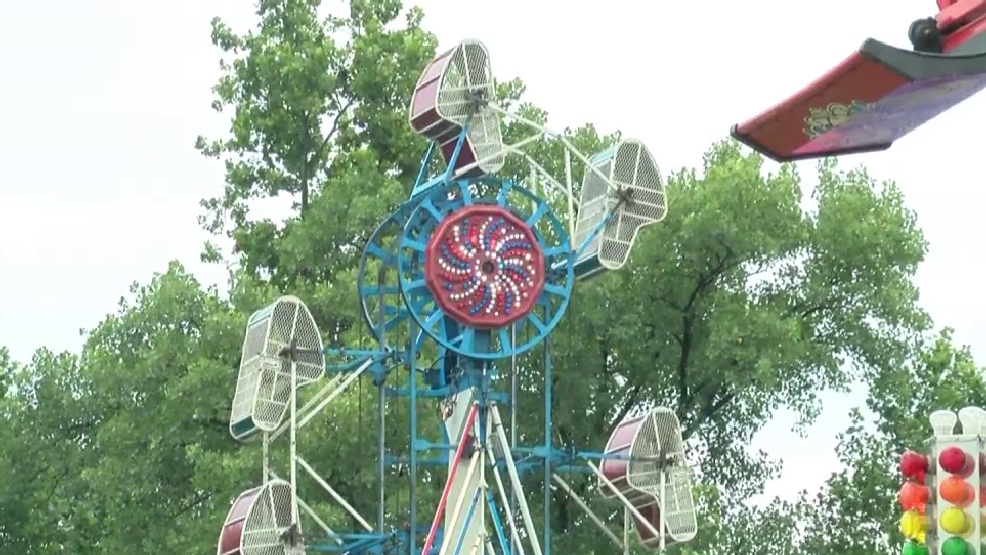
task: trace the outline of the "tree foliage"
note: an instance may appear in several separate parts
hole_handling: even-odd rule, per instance
[[[841,435],[837,451],[843,469],[831,475],[821,492],[813,495],[804,492],[793,502],[776,501],[760,509],[724,507],[724,518],[710,528],[717,535],[716,552],[729,553],[742,549],[754,554],[797,553],[836,553],[844,555],[898,554],[903,541],[897,528],[901,511],[895,497],[903,482],[898,469],[898,459],[905,449],[921,450],[931,431],[927,416],[935,410],[946,409],[956,411],[967,406],[983,406],[986,401],[986,382],[981,368],[976,366],[968,349],[955,346],[949,328],[919,339],[899,356],[899,364],[884,370],[870,382],[866,406],[853,411],[851,426]],[[749,538],[758,535],[764,525],[770,530],[798,530],[785,537],[771,535],[775,542],[750,542]]]
[[[699,167],[674,170],[668,177],[670,215],[640,235],[629,267],[578,285],[574,302],[552,341],[555,442],[599,450],[613,426],[633,410],[658,404],[676,408],[699,469],[702,534],[683,552],[890,553],[893,456],[926,434],[920,416],[936,408],[982,403],[986,388],[968,352],[952,345],[949,333],[929,336],[930,320],[919,308],[913,278],[927,248],[914,215],[893,183],[879,183],[861,169],[845,171],[831,161],[820,163],[813,188],[789,165],[767,175],[760,158],[727,141],[712,146]],[[355,283],[360,247],[377,223],[408,197],[426,145],[407,126],[405,109],[418,73],[435,52],[436,38],[421,27],[422,13],[392,0],[351,0],[346,14],[330,14],[315,0],[260,0],[257,28],[241,33],[214,19],[211,38],[223,57],[213,107],[231,122],[225,137],[197,140],[196,149],[226,166],[224,194],[203,201],[202,226],[235,245],[230,253],[210,244],[204,257],[236,265],[229,294],[203,287],[177,263],[131,291],[127,300],[88,333],[81,354],[55,354],[42,349],[25,365],[0,352],[0,529],[0,554],[114,554],[135,550],[165,554],[210,553],[231,499],[260,480],[259,446],[239,446],[228,437],[228,414],[245,319],[282,292],[303,297],[331,344],[358,345],[366,336],[358,317]],[[782,408],[795,410],[804,425],[818,417],[820,391],[842,391],[860,381],[869,388],[869,403],[839,444],[846,470],[833,476],[820,494],[757,508],[743,503],[775,475],[781,464],[747,448],[753,435]],[[373,385],[366,381],[340,398],[306,430],[299,448],[330,484],[365,514],[373,514]],[[611,550],[572,503],[555,491],[554,529],[558,549],[601,554]],[[520,438],[542,442],[543,354],[538,349],[521,360]],[[548,112],[523,100],[524,84],[514,78],[500,83],[499,99],[534,121],[546,121]],[[531,145],[532,153],[553,177],[565,175],[561,142],[544,138]],[[616,140],[586,123],[563,133],[588,155]],[[386,510],[398,522],[407,503],[407,481],[390,474]],[[307,485],[310,501],[334,527],[353,526],[339,507]],[[287,197],[295,204],[282,220],[260,219],[250,213],[258,201]],[[406,408],[391,404],[389,443],[406,451]],[[432,507],[439,485],[421,490],[419,516]],[[528,168],[514,160],[503,174],[526,183]],[[591,498],[592,483],[574,476],[575,487]],[[512,123],[504,132],[508,140],[522,137],[523,127]],[[529,497],[540,500],[543,485],[532,477]],[[437,428],[437,415],[429,414],[421,425]]]

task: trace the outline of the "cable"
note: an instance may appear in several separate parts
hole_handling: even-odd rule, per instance
[[[357,421],[357,445],[362,446],[363,416],[362,402],[363,398],[363,381],[360,377],[357,381],[357,412],[358,416]],[[360,350],[364,350],[364,345],[365,333],[361,331],[359,335],[358,344]],[[362,477],[362,465],[357,466],[357,477],[358,479]]]
[[[404,513],[408,522],[410,515],[409,510],[406,512],[402,511],[402,490],[398,487],[394,505],[394,516]],[[398,474],[398,478],[404,477],[404,467],[403,460],[406,454],[406,450],[404,449],[403,444],[398,454],[398,461],[397,466]],[[409,331],[402,342],[400,336],[401,332],[399,331],[397,345],[406,345],[410,354],[410,334]],[[397,408],[396,413],[401,415],[400,402],[401,395],[398,395],[395,401]],[[411,404],[408,399],[408,410],[406,416],[410,419]],[[409,379],[416,379],[411,371],[409,365]],[[399,366],[395,364],[394,368],[395,372]],[[410,523],[407,528],[410,532]],[[410,382],[408,382],[408,388],[410,388]]]
[[[363,432],[363,411],[362,407],[363,393],[362,379],[359,379],[357,385],[358,404],[357,411],[358,416],[357,427],[357,445],[362,446]],[[357,472],[358,477],[361,472],[362,466],[360,466]]]

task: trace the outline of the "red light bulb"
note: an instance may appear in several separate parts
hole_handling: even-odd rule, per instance
[[[905,477],[920,483],[924,483],[929,464],[927,457],[914,451],[907,451],[901,456],[900,465],[900,471]]]
[[[974,461],[972,457],[959,447],[955,446],[951,446],[942,450],[939,454],[938,462],[940,467],[946,472],[963,478],[967,478],[971,475],[974,468]]]
[[[897,498],[899,502],[904,510],[917,510],[923,514],[924,505],[929,501],[930,494],[929,490],[926,486],[910,481],[904,483],[899,491]]]

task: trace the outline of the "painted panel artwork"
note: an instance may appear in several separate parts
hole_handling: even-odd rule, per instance
[[[815,137],[794,152],[798,156],[835,150],[851,150],[867,144],[891,143],[909,133],[919,126],[982,90],[986,85],[986,74],[962,76],[945,76],[907,83],[883,99],[870,105],[855,103],[851,106],[839,107],[833,112],[831,107],[810,111],[806,119],[806,135]],[[822,115],[832,115],[829,121],[830,129],[818,134],[825,126]]]

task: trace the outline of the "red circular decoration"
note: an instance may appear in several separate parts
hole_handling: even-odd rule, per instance
[[[458,322],[477,328],[487,329],[505,326],[522,318],[533,308],[545,284],[544,256],[533,230],[521,219],[505,208],[495,205],[470,205],[454,212],[441,221],[427,242],[425,258],[425,281],[440,308]]]
[[[929,462],[926,456],[913,451],[906,451],[902,456],[900,462],[900,469],[903,475],[908,478],[920,482],[924,482],[929,466]]]
[[[910,481],[905,481],[898,493],[897,498],[901,506],[905,510],[916,510],[923,509],[924,505],[927,504],[930,498],[930,491],[926,486]]]
[[[951,446],[942,450],[939,455],[939,466],[947,473],[960,476],[964,478],[970,476],[974,467],[972,456],[971,458],[965,451],[956,446]]]

